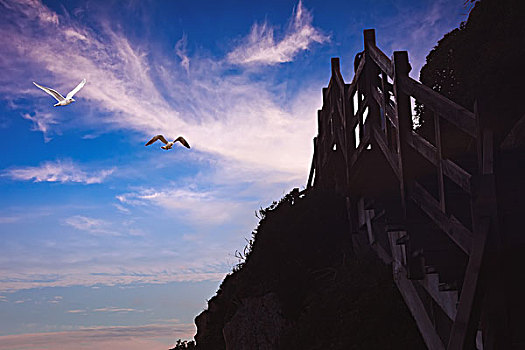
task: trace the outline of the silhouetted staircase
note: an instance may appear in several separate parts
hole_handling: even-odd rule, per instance
[[[334,192],[346,197],[347,208],[354,250],[357,255],[372,248],[385,263],[392,264],[394,279],[410,310],[429,349],[525,349],[523,331],[523,296],[518,296],[519,281],[512,274],[523,274],[522,269],[517,267],[525,250],[523,230],[519,216],[524,214],[523,167],[513,163],[512,152],[494,143],[505,138],[494,134],[490,126],[494,117],[484,115],[483,99],[471,112],[409,77],[410,66],[407,52],[394,52],[392,61],[375,45],[375,30],[364,30],[364,52],[357,55],[354,64],[355,74],[350,84],[345,83],[340,72],[339,59],[332,59],[332,75],[328,87],[323,89],[323,107],[318,113],[318,134],[314,139],[314,153],[307,188]],[[413,130],[411,99],[416,100],[434,113],[435,134],[428,140]],[[440,133],[453,130],[467,146],[462,149]],[[519,196],[511,191],[518,187]]]

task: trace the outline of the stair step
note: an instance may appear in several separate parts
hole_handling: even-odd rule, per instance
[[[438,288],[440,292],[453,291],[454,291],[458,290],[457,285],[457,283],[453,282],[451,283],[439,283]]]

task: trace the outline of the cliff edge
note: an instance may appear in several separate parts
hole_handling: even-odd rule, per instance
[[[347,219],[344,199],[336,196],[311,190],[306,194],[300,195],[296,189],[268,208],[260,211],[262,218],[249,244],[242,255],[240,264],[225,278],[215,296],[208,301],[208,309],[196,317],[197,333],[195,337],[198,350],[214,349],[409,349],[424,349],[425,347],[417,328],[393,281],[390,267],[383,264],[371,251],[356,258],[352,252],[349,227]]]

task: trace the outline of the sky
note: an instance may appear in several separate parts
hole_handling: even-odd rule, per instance
[[[394,50],[407,50],[416,80],[426,55],[443,35],[467,19],[469,7],[464,0],[293,0],[245,1],[176,0],[84,1],[0,0],[0,323],[0,349],[168,349],[178,338],[191,339],[195,332],[194,317],[202,311],[236,261],[235,251],[243,248],[257,224],[255,213],[296,187],[304,188],[308,175],[322,90],[330,79],[330,57],[340,57],[344,80],[351,81],[355,54],[363,49],[362,30],[374,27],[378,45],[389,57]],[[64,107],[52,107],[57,102],[31,82],[54,88],[64,95],[85,78],[86,86],[75,95],[76,102]],[[178,145],[165,152],[159,142],[145,148],[144,144],[157,133],[173,139],[182,134],[191,145],[191,150]]]

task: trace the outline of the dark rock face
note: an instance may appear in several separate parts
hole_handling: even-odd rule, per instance
[[[226,323],[223,329],[223,333],[225,344],[227,350],[244,349],[249,349],[270,350],[280,348],[279,340],[284,330],[288,327],[290,322],[284,318],[278,297],[272,292],[260,297],[248,298],[242,300],[240,305],[230,321]]]
[[[303,199],[288,194],[277,206],[266,212],[258,227],[250,253],[242,267],[226,277],[215,296],[208,302],[208,308],[196,318],[197,331],[196,340],[198,350],[234,349],[238,350],[249,349],[425,349],[424,345],[414,322],[393,282],[391,268],[382,264],[372,253],[355,258],[351,248],[351,236],[346,214],[345,200],[335,196],[311,191]]]

